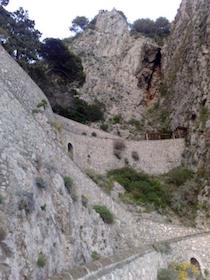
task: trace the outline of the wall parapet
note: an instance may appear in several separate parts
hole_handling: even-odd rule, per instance
[[[158,260],[159,265],[155,264],[156,274],[158,269],[161,265],[166,267],[169,263],[175,260],[181,261],[185,261],[185,258],[183,256],[183,251],[191,251],[193,257],[195,253],[195,249],[199,251],[196,256],[200,255],[201,260],[205,255],[205,263],[202,268],[205,269],[207,264],[209,266],[210,258],[210,253],[206,254],[206,250],[205,246],[209,243],[210,239],[210,232],[203,232],[201,233],[193,234],[182,237],[175,238],[165,241],[157,242],[153,244],[143,246],[139,248],[134,248],[128,251],[124,251],[115,256],[108,257],[102,258],[98,260],[82,266],[74,268],[70,270],[48,279],[49,280],[74,280],[78,279],[83,280],[95,280],[100,279],[107,280],[112,278],[106,278],[106,276],[111,274],[115,272],[120,274],[120,270],[131,265],[135,262],[140,263],[144,262],[144,257],[153,257]],[[172,248],[172,256],[168,255],[164,257],[161,253],[156,250],[157,245],[165,244],[165,243],[169,244]],[[145,279],[156,279],[150,276],[144,275]],[[188,261],[189,256],[189,253],[185,255]],[[193,244],[197,246],[196,248],[191,248]],[[161,255],[163,259],[161,262],[160,260]],[[131,279],[140,279],[139,278],[132,278],[128,278]],[[135,268],[139,269],[139,265]],[[122,279],[116,277],[115,279]],[[201,245],[202,242],[203,248]],[[155,271],[154,269],[153,275]]]

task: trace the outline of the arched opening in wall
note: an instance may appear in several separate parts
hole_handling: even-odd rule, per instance
[[[68,152],[71,159],[73,160],[73,145],[70,143],[68,143]]]
[[[200,273],[201,271],[201,267],[197,259],[193,257],[190,259],[190,263],[197,268]]]

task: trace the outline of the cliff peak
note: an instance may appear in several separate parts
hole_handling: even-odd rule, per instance
[[[115,8],[110,11],[104,10],[100,10],[99,14],[97,15],[96,24],[96,28],[97,30],[102,32],[116,34],[116,35],[120,35],[125,33],[128,32],[128,24],[126,18],[122,12],[118,11]]]

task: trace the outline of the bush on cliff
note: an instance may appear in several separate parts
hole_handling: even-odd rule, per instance
[[[110,224],[114,223],[114,217],[110,210],[105,206],[99,205],[94,205],[93,208],[100,216],[104,222],[105,223]]]
[[[165,208],[169,203],[169,198],[165,189],[163,185],[156,179],[149,177],[146,173],[138,172],[133,169],[129,167],[124,167],[126,168],[116,169],[108,172],[108,177],[109,177],[116,181],[123,186],[129,195],[130,195],[134,202],[141,204],[149,205],[153,205],[157,209],[161,208]]]
[[[185,168],[179,167],[177,168],[176,168],[167,173],[166,178],[167,176],[167,183],[169,183],[173,184],[177,186],[180,186],[184,184],[185,182],[193,177],[193,172],[190,170]]]

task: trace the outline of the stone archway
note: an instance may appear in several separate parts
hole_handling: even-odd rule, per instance
[[[193,256],[190,260],[190,263],[194,266],[201,272],[201,268],[200,264],[196,258],[194,257]]]
[[[73,145],[70,143],[68,143],[68,153],[71,159],[73,160]]]

